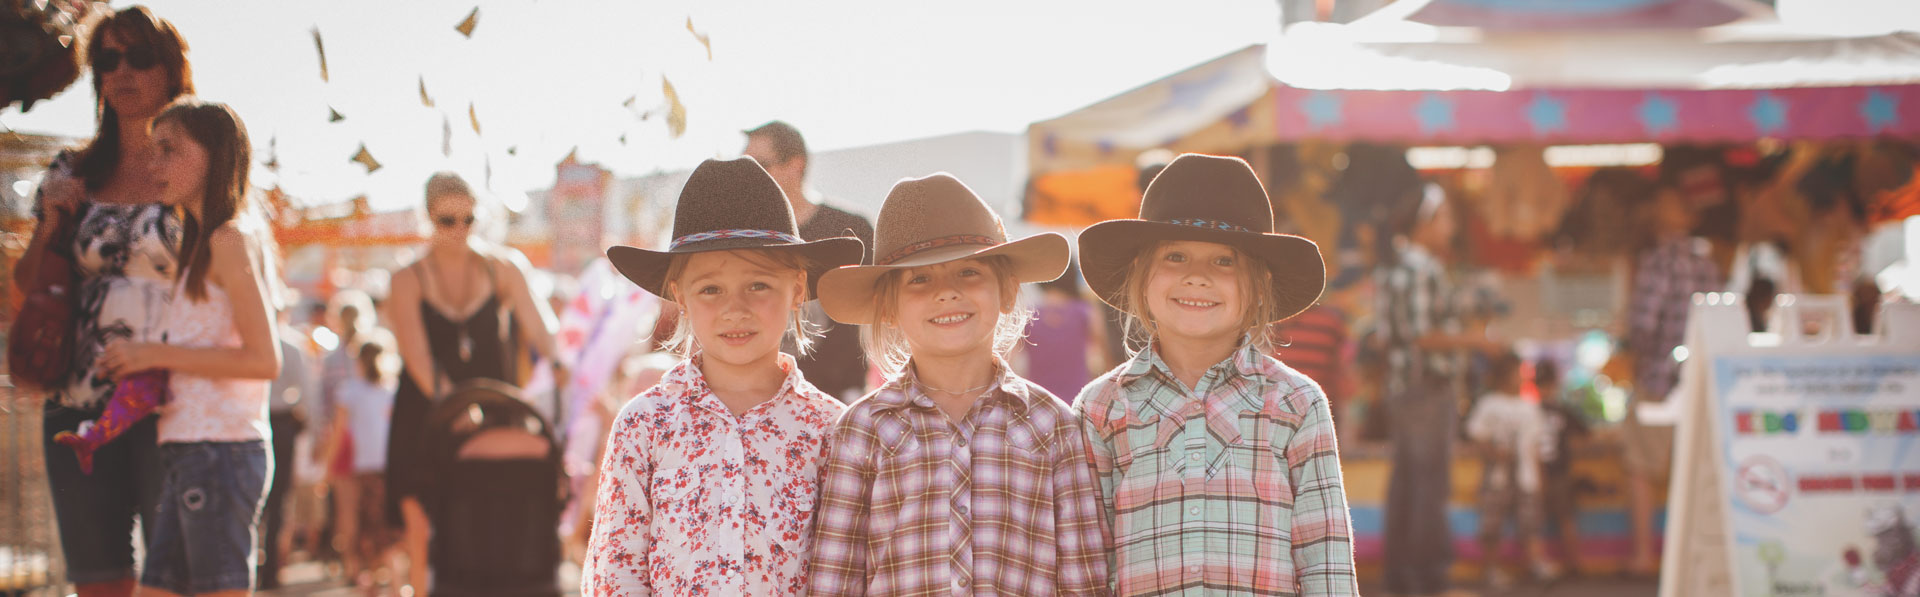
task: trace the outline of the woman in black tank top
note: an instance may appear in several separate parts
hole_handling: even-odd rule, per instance
[[[427,520],[417,497],[427,490],[420,442],[431,406],[459,383],[478,378],[495,379],[518,387],[524,382],[516,366],[523,348],[514,339],[525,339],[542,355],[554,355],[554,319],[544,302],[532,300],[523,272],[512,260],[478,250],[471,241],[476,202],[470,188],[454,173],[438,173],[426,185],[428,215],[434,227],[426,256],[393,276],[388,310],[404,367],[393,408],[387,453],[388,520],[406,527],[406,547],[410,561],[409,581],[418,597],[426,593]]]

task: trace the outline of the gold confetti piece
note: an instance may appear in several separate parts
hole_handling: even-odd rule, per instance
[[[478,20],[480,9],[476,6],[465,19],[464,19],[454,28],[465,37],[470,38]]]
[[[423,106],[431,108],[436,105],[428,92],[424,82],[424,75],[420,75],[418,81],[418,87],[420,99]]]
[[[679,138],[684,134],[686,127],[686,108],[681,102],[672,84],[663,76],[662,80],[663,86],[663,94],[669,107],[666,119],[669,135],[673,138]]]
[[[379,170],[382,166],[372,155],[368,150],[363,142],[360,146],[357,152],[350,160],[364,166],[369,174]]]
[[[469,117],[472,128],[476,135],[480,134],[482,129],[477,114],[474,104],[470,101],[469,106]]]
[[[696,30],[691,16],[689,16],[686,23],[686,28],[701,45],[706,49],[708,61],[713,61],[712,50],[709,35]]]
[[[346,118],[335,109],[329,106],[329,123],[336,123],[344,120]]]
[[[325,52],[321,34],[317,27],[313,27],[311,31],[316,48],[319,60],[320,76],[323,82],[329,81],[329,74]]]

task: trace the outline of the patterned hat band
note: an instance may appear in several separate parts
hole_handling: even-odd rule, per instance
[[[1173,224],[1237,232],[1253,232],[1248,228],[1227,222],[1221,221],[1201,219],[1174,219],[1167,221]]]
[[[722,239],[745,238],[772,239],[791,244],[798,244],[804,242],[800,238],[790,234],[776,231],[753,229],[724,229],[690,234],[674,239],[670,244],[669,250],[676,250],[693,243]]]
[[[1004,244],[1001,240],[982,235],[954,235],[913,243],[896,250],[883,259],[876,261],[877,265],[889,265],[900,261],[920,252],[942,247],[958,245],[970,245],[993,246]]]

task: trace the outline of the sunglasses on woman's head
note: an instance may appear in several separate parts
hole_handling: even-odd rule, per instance
[[[103,49],[93,54],[92,59],[92,68],[96,74],[104,74],[116,70],[122,62],[123,57],[126,64],[136,70],[146,70],[155,66],[158,62],[158,57],[152,48],[143,46],[135,46],[124,50],[111,48]]]
[[[443,228],[451,228],[457,226],[470,226],[475,222],[475,218],[472,214],[460,217],[449,215],[437,216],[435,221],[438,227]]]

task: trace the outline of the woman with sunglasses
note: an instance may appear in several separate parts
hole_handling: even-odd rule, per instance
[[[91,475],[83,472],[75,451],[52,443],[56,433],[76,431],[81,422],[99,418],[116,382],[97,365],[109,342],[160,342],[161,316],[170,301],[182,226],[174,212],[162,204],[153,168],[157,153],[150,138],[149,122],[176,97],[194,92],[186,44],[173,25],[140,5],[113,13],[94,26],[86,47],[96,99],[97,134],[82,150],[61,153],[41,183],[34,209],[39,223],[21,263],[22,271],[38,265],[47,250],[66,257],[74,264],[78,285],[68,380],[48,396],[43,422],[46,465],[67,572],[80,597],[131,596],[135,587],[132,535],[136,515],[150,522],[140,527],[151,534],[161,479],[154,417],[144,418],[95,453]]]
[[[527,339],[541,355],[553,355],[555,320],[544,302],[532,299],[524,274],[511,252],[480,245],[473,237],[477,202],[468,184],[455,173],[443,172],[431,176],[425,187],[427,213],[433,229],[425,257],[393,274],[387,309],[404,367],[393,408],[387,453],[388,521],[405,527],[405,547],[410,561],[409,581],[418,597],[426,595],[429,525],[418,496],[435,488],[422,485],[431,476],[422,468],[422,446],[418,445],[431,405],[462,382],[480,378],[496,379],[519,387],[524,381],[516,366],[521,352],[513,338]]]

